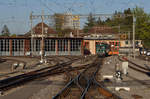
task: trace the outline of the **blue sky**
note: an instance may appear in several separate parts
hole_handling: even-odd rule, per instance
[[[89,12],[93,12],[99,14],[112,14],[115,10],[119,11],[123,11],[125,9],[130,8],[134,8],[136,5],[140,7],[144,8],[145,12],[150,13],[150,0],[0,0],[0,13],[1,11],[0,18],[0,32],[4,24],[6,24],[12,33],[21,34],[26,32],[29,31],[29,27],[30,25],[29,20],[29,16],[32,10],[34,13],[35,14],[40,14],[42,9],[44,10],[45,14],[50,14],[52,15],[54,13],[63,13],[69,10],[69,8],[71,12],[75,14],[88,14]]]

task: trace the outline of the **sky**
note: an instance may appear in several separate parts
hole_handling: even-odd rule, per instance
[[[36,15],[39,14],[41,14],[41,11],[44,10],[44,14],[51,15],[52,15],[55,13],[64,13],[68,11],[72,12],[74,14],[88,14],[91,12],[98,14],[111,14],[115,12],[116,11],[122,11],[125,9],[129,8],[133,8],[136,6],[143,8],[145,12],[150,13],[150,0],[0,0],[0,31],[1,31],[3,26],[6,25],[7,25],[11,33],[19,34],[23,34],[29,31],[30,27],[30,22],[29,17],[31,12]],[[33,20],[39,22],[42,20]],[[36,22],[34,22],[34,25],[36,25]]]

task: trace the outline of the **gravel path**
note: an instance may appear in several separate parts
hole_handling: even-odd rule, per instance
[[[53,95],[54,96],[64,87],[65,83],[64,77],[66,76],[63,75],[58,75],[60,76],[55,76],[51,77],[48,79],[46,80],[51,81],[51,84],[47,85],[46,88],[40,90],[36,93],[35,93],[29,98],[27,99],[52,99]]]

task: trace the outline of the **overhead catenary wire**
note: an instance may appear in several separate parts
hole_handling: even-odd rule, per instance
[[[48,4],[44,4],[46,3],[41,0],[40,1],[40,3],[45,7],[51,12],[55,13],[55,11],[54,10],[49,8],[47,5]]]

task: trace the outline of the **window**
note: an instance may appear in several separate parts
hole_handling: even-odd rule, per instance
[[[41,40],[35,40],[36,51],[40,51],[41,49],[41,48],[40,45],[41,47],[40,41]]]
[[[0,51],[9,51],[9,40],[7,39],[4,39],[0,40]]]
[[[127,41],[125,41],[125,43],[127,46],[129,42]]]
[[[23,51],[24,49],[24,45],[23,47],[24,43],[23,40],[18,40],[14,39],[13,41],[12,39],[12,51],[16,52],[17,51]]]
[[[81,40],[71,40],[71,44],[70,42],[71,46],[71,51],[80,51],[81,45]]]
[[[68,51],[68,40],[64,39],[60,40],[58,40],[58,51]]]

